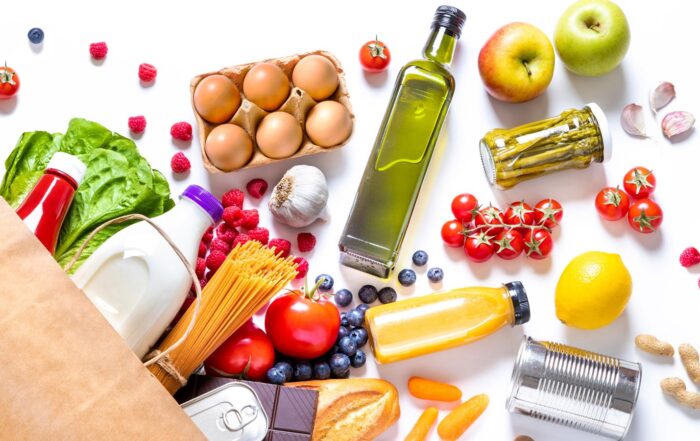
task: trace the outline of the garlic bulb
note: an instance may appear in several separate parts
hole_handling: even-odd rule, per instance
[[[325,210],[329,193],[325,177],[322,171],[315,167],[306,165],[298,165],[289,169],[278,183],[273,190],[268,206],[275,219],[290,226],[298,228],[308,226],[318,218],[327,219]]]

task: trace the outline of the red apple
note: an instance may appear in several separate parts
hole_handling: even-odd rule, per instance
[[[555,55],[553,47],[547,36],[535,26],[526,23],[514,22],[501,27],[493,34],[482,48],[479,55],[478,64],[481,77],[488,93],[496,99],[509,102],[522,102],[530,100],[540,95],[550,83],[553,75]]]

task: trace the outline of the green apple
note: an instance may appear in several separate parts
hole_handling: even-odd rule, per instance
[[[553,75],[555,58],[552,45],[548,38],[541,30],[534,26],[526,23],[513,22],[502,27],[493,34],[482,48],[479,54],[478,63],[480,75],[486,89],[490,95],[499,100],[510,102],[521,102],[533,99],[542,93],[550,83]]]
[[[580,0],[568,7],[559,20],[554,35],[555,47],[562,61],[569,70],[580,75],[595,76],[601,75],[611,71],[619,65],[627,52],[630,42],[630,29],[625,15],[618,5],[608,0]]]

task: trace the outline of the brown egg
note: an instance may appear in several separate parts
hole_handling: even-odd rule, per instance
[[[262,120],[257,129],[256,136],[257,145],[264,155],[270,158],[277,159],[287,158],[295,153],[301,145],[303,135],[301,126],[294,116],[285,112],[275,112],[269,114]]]
[[[323,101],[313,107],[307,116],[306,125],[306,130],[307,134],[313,143],[323,147],[332,147],[340,144],[349,138],[353,127],[353,123],[349,112],[346,107],[335,101]]]
[[[319,101],[326,99],[334,93],[338,86],[338,75],[335,67],[329,59],[320,55],[310,55],[301,59],[296,65],[292,74],[292,79],[295,86],[300,88],[308,93],[314,100]]]
[[[290,91],[289,80],[280,67],[272,63],[267,62],[257,64],[251,68],[244,78],[243,85],[243,92],[246,98],[254,103],[266,111],[273,111],[279,108],[285,101],[289,95]]]
[[[217,74],[208,76],[200,81],[195,89],[194,96],[194,103],[197,113],[206,120],[212,123],[218,124],[228,122],[239,108],[241,101],[240,93],[233,81],[224,75]]]
[[[245,130],[238,126],[233,124],[222,124],[213,129],[209,134],[205,143],[205,152],[210,161],[218,168],[224,171],[231,171],[243,167],[250,159],[253,152],[253,146],[251,138]]]

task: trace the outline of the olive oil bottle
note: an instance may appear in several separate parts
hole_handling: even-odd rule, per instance
[[[431,28],[431,33],[423,50],[423,59],[411,61],[402,68],[397,78],[394,90],[371,153],[342,236],[339,243],[342,264],[380,277],[387,277],[393,268],[431,158],[454,92],[454,79],[449,69],[466,17],[462,10],[449,6],[440,6],[436,11]]]

